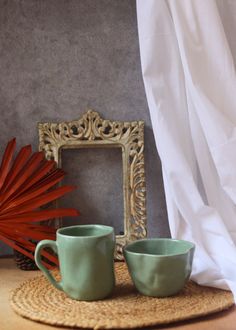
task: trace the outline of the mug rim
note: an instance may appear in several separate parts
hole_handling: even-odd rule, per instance
[[[114,233],[114,228],[111,226],[96,224],[87,224],[83,225],[76,225],[58,228],[56,234],[61,237],[74,238],[84,238],[88,239],[90,238],[105,237],[113,233]],[[83,236],[63,234],[63,230],[64,231],[75,228],[92,228],[105,229],[110,230],[110,231],[106,233],[102,233],[97,235],[83,235]]]
[[[145,239],[141,239],[128,243],[123,249],[124,252],[127,253],[132,254],[132,255],[156,257],[161,258],[178,256],[187,254],[190,250],[195,249],[196,245],[192,242],[185,240],[176,239],[168,238],[147,238]],[[179,243],[185,243],[189,244],[189,248],[184,252],[180,253],[162,254],[156,254],[150,253],[138,252],[130,251],[129,248],[136,244],[139,244],[139,242],[147,242],[149,241],[169,241]]]

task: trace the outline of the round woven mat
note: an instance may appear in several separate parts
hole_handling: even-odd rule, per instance
[[[154,298],[140,295],[134,288],[131,282],[125,263],[121,262],[115,263],[116,275],[116,288],[112,296],[108,299],[92,302],[76,301],[69,298],[62,292],[55,289],[49,283],[43,275],[27,281],[14,291],[11,298],[11,303],[14,310],[20,315],[33,320],[48,324],[61,326],[87,328],[100,329],[125,328],[137,328],[169,323],[201,316],[220,311],[228,308],[234,304],[233,296],[230,292],[212,288],[199,286],[190,281],[185,287],[183,291],[176,296],[165,298]],[[55,272],[57,279],[59,274]]]

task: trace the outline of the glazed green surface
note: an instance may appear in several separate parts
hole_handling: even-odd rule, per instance
[[[72,227],[62,228],[57,231],[57,241],[42,240],[37,246],[35,255],[35,259],[38,266],[44,273],[51,283],[57,288],[64,291],[70,297],[77,300],[97,300],[105,298],[112,293],[115,284],[114,267],[114,257],[115,237],[113,227],[98,225],[82,225]],[[40,250],[46,247],[51,247],[54,251],[58,253],[60,269],[62,279],[59,283],[55,281],[51,274],[41,263]]]
[[[139,292],[145,295],[157,297],[164,297],[176,294],[183,288],[191,273],[194,250],[194,244],[190,242],[170,239],[144,239],[131,243],[125,247],[124,252],[125,259],[127,263],[130,275],[134,284]]]

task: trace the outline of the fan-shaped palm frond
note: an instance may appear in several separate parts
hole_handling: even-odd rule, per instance
[[[50,226],[38,223],[44,221],[58,217],[69,216],[78,216],[80,211],[70,208],[40,209],[40,207],[59,198],[65,194],[75,189],[75,186],[67,186],[55,187],[64,177],[65,173],[62,169],[56,168],[56,164],[54,161],[45,159],[43,152],[37,152],[33,153],[30,145],[23,147],[13,161],[13,158],[16,145],[16,140],[14,137],[8,144],[5,150],[0,168],[0,240],[9,245],[9,246],[32,259],[36,244],[33,242],[45,239],[55,239],[55,229]],[[57,259],[52,255],[44,251],[43,255],[45,258],[45,265],[50,267],[51,263],[57,264]],[[46,260],[50,261],[49,264]]]

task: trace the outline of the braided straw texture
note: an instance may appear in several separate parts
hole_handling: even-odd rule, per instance
[[[126,266],[124,262],[115,262],[116,276],[116,288],[112,296],[108,299],[92,302],[76,301],[69,298],[62,292],[55,289],[49,283],[43,275],[27,281],[14,291],[11,298],[11,304],[14,310],[19,314],[24,317],[47,324],[61,326],[100,329],[125,329],[151,326],[179,321],[193,318],[224,310],[235,304],[231,292],[212,288],[199,286],[190,281],[185,287],[183,291],[176,296],[165,298],[154,298],[140,295],[134,288],[131,282]],[[58,280],[58,272],[54,272]]]

